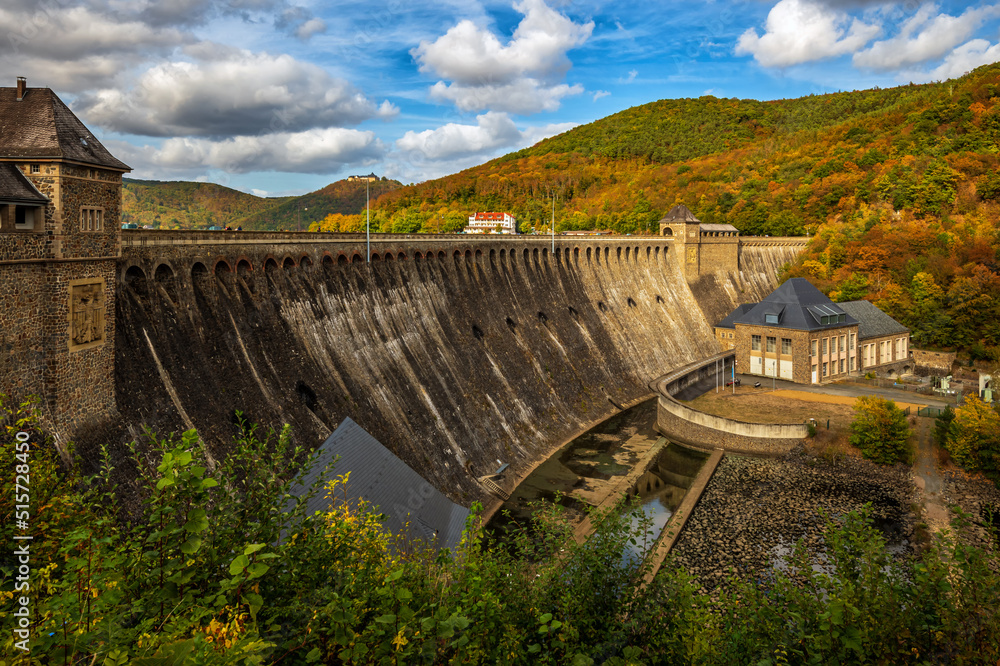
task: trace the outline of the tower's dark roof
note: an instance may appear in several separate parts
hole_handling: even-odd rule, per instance
[[[45,204],[48,200],[24,175],[15,164],[0,162],[0,200],[6,203]]]
[[[733,312],[724,321],[731,319],[732,324],[756,325],[799,330],[817,330],[840,327],[859,323],[856,319],[833,302],[804,278],[791,278],[781,285],[759,303],[742,313]],[[766,315],[776,315],[778,319],[777,323],[769,323],[765,320]],[[834,321],[826,324],[822,323],[824,317],[832,317]]]
[[[49,158],[62,159],[123,171],[132,171],[130,167],[113,156],[59,98],[53,91],[47,88],[27,88],[21,101],[17,101],[17,89],[12,87],[0,87],[0,158],[14,158],[37,159]]]
[[[837,304],[848,314],[859,321],[859,328],[858,339],[862,340],[892,335],[906,334],[910,330],[882,311],[871,302],[864,300],[857,301],[845,302]]]
[[[313,455],[313,463],[306,473],[300,476],[290,492],[297,497],[305,495],[319,476],[324,474],[324,483],[350,472],[346,489],[348,501],[354,505],[363,499],[383,515],[383,525],[394,534],[403,534],[406,530],[405,523],[409,523],[409,536],[423,539],[433,546],[453,548],[459,544],[469,510],[452,502],[350,418],[346,419]],[[308,513],[327,510],[331,503],[322,490],[307,503]],[[340,456],[334,468],[326,475],[327,467],[335,456]]]
[[[691,222],[700,222],[688,208],[682,204],[677,204],[659,221],[664,222],[674,222],[678,221]]]

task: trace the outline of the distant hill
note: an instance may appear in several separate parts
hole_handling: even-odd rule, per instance
[[[310,222],[319,221],[331,213],[352,214],[365,210],[365,182],[342,180],[331,184],[318,191],[296,197],[282,197],[264,198],[215,184],[183,181],[162,181],[129,179],[124,180],[123,205],[123,222],[159,228],[203,229],[212,226],[242,226],[246,229],[266,230],[308,228]],[[402,186],[398,181],[382,180],[370,184],[370,193],[373,200],[379,195]]]
[[[277,205],[251,213],[236,221],[246,229],[281,229],[294,230],[300,228],[306,231],[311,223],[318,222],[332,214],[350,215],[360,213],[365,209],[366,199],[366,183],[362,181],[339,180],[321,189],[301,196],[282,200]],[[377,197],[402,187],[402,183],[394,180],[383,179],[369,183],[369,196],[373,202]]]
[[[139,180],[125,178],[123,191],[123,222],[158,228],[172,228],[195,229],[217,226],[224,227],[233,221],[278,205],[291,198],[262,198],[216,184],[180,181]]]

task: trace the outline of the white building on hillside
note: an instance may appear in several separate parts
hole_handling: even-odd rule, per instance
[[[511,215],[507,213],[485,212],[478,212],[468,218],[468,223],[463,233],[472,234],[495,233],[508,234],[517,234],[517,226],[516,219]]]

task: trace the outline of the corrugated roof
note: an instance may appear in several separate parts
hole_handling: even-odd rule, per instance
[[[15,164],[0,162],[0,201],[8,203],[45,204],[49,201],[42,193],[37,190],[30,180],[26,178],[19,168]]]
[[[419,538],[438,548],[455,548],[460,542],[469,510],[452,502],[351,419],[346,419],[314,454],[311,466],[297,480],[290,493],[298,497],[305,495],[322,474],[325,483],[333,478],[351,473],[346,488],[348,501],[355,505],[362,499],[383,514],[383,525],[394,534],[403,534],[408,522],[410,538]],[[331,503],[321,491],[307,503],[308,512],[326,511]],[[336,456],[340,456],[334,468],[327,473],[327,466]]]
[[[906,334],[910,330],[882,311],[871,302],[864,300],[856,301],[837,303],[843,310],[859,322],[859,328],[858,339],[862,340],[892,335]]]
[[[53,91],[47,88],[27,88],[22,100],[18,101],[16,88],[3,86],[0,90],[0,157],[29,159],[58,158],[124,171],[132,171],[130,167],[113,156],[59,98]]]
[[[768,326],[799,330],[818,330],[846,326],[859,323],[856,319],[844,311],[804,278],[791,278],[781,285],[754,307],[734,318],[732,324]],[[765,315],[778,315],[777,323],[770,323],[765,320]],[[822,324],[822,317],[836,317],[832,323]],[[845,321],[838,321],[843,313]]]

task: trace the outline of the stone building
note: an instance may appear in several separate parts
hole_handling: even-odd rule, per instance
[[[722,271],[737,271],[739,267],[739,232],[734,226],[727,224],[702,224],[684,204],[677,204],[659,222],[660,235],[673,241],[673,252],[681,259],[685,276],[689,281],[693,281],[702,275]]]
[[[14,88],[0,88],[0,351],[0,391],[15,400],[38,395],[46,424],[61,440],[88,422],[103,420],[116,412],[114,385],[114,328],[116,263],[121,251],[122,176],[132,169],[112,155],[49,88],[28,88],[24,78],[18,78]]]
[[[834,303],[804,278],[791,278],[760,302],[740,305],[715,327],[716,338],[722,349],[736,349],[737,368],[743,373],[784,379],[798,383],[821,383],[868,371],[904,363],[909,355],[909,331],[868,301]]]

